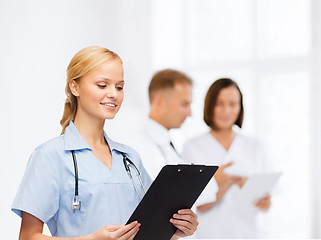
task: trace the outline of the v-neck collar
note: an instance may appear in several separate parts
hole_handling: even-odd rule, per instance
[[[212,141],[215,141],[224,152],[226,154],[230,153],[232,150],[230,149],[233,149],[236,141],[237,141],[238,137],[238,133],[234,131],[234,135],[235,134],[231,144],[229,148],[227,149],[225,149],[223,145],[218,141],[214,135],[209,132],[208,131],[209,136],[214,140]]]

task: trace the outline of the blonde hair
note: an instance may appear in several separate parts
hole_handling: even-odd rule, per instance
[[[120,57],[115,53],[105,48],[100,47],[96,46],[90,46],[81,50],[75,54],[70,63],[67,69],[67,79],[65,88],[65,92],[67,97],[65,101],[63,115],[60,124],[62,126],[62,130],[61,135],[65,132],[66,127],[69,125],[70,121],[74,119],[77,111],[77,99],[72,93],[69,87],[69,83],[73,80],[77,83],[79,83],[80,79],[96,68],[109,61],[117,59],[122,62]]]

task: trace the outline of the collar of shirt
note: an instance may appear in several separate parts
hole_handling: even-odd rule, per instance
[[[146,134],[150,136],[156,144],[160,146],[169,145],[170,141],[171,141],[169,131],[163,126],[157,122],[150,118],[148,118],[145,123],[144,129],[145,129]]]
[[[70,122],[64,133],[64,149],[67,150],[76,150],[87,149],[92,150],[88,144],[85,140],[81,135],[78,130],[75,126],[72,120]],[[119,143],[115,142],[109,138],[105,131],[104,132],[104,136],[109,146],[111,151],[114,150],[119,151],[117,152],[130,153],[131,149],[124,145]]]

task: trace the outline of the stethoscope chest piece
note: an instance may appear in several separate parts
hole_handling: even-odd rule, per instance
[[[80,211],[81,209],[81,201],[79,201],[77,196],[76,195],[73,199],[72,204],[72,211],[74,214],[77,210]]]

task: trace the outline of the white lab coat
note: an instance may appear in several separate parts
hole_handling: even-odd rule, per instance
[[[152,119],[148,118],[145,122],[143,126],[144,126],[141,132],[134,142],[128,144],[131,146],[139,153],[144,166],[147,171],[153,180],[156,178],[162,167],[168,164],[184,164],[189,163],[180,156],[170,144],[171,139],[169,131],[164,127]],[[215,180],[213,178],[206,187],[194,205],[195,206],[199,205],[216,200],[216,192],[218,188]],[[195,233],[191,238],[195,238]],[[194,207],[193,209],[194,213],[196,210]]]
[[[147,171],[153,180],[154,180],[164,165],[169,164],[182,164],[187,163],[180,156],[173,148],[170,144],[170,140],[171,142],[169,131],[164,127],[152,119],[148,118],[145,122],[144,126],[135,142],[129,144],[137,150],[141,157],[144,166]]]
[[[209,132],[203,134],[188,141],[184,144],[183,151],[183,156],[186,161],[193,163],[223,165],[231,161],[235,164],[225,170],[226,173],[242,176],[249,176],[255,173],[261,173],[268,169],[260,144],[256,141],[237,132],[228,152]],[[255,207],[253,212],[246,212],[238,211],[234,206],[236,197],[240,190],[239,186],[233,185],[228,191],[220,202],[205,213],[197,213],[200,224],[198,228],[198,237],[210,239],[215,238],[253,238],[264,237],[264,230],[262,222],[262,211]]]

